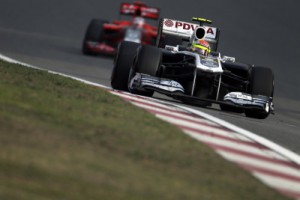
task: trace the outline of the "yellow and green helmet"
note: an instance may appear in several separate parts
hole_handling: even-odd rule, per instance
[[[206,56],[210,53],[211,49],[210,51],[210,45],[206,40],[202,39],[197,39],[193,41],[192,46],[194,50],[195,51],[196,51],[202,55]]]

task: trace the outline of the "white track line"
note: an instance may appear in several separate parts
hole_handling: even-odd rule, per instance
[[[271,141],[266,139],[251,132],[236,126],[225,121],[212,116],[202,112],[201,111],[177,105],[173,105],[184,110],[189,111],[197,115],[213,121],[237,133],[249,138],[254,141],[263,145],[286,158],[300,166],[300,156],[293,152],[272,142]]]
[[[245,157],[252,157],[263,160],[268,160],[275,163],[277,159],[278,161],[279,159],[278,164],[283,162],[286,161],[284,158],[270,150],[262,150],[253,146],[241,144],[231,141],[222,139],[215,137],[211,137],[207,135],[197,133],[197,132],[185,130],[183,131],[192,137],[207,144],[213,148],[218,150],[219,151],[226,151],[234,153],[239,154]]]

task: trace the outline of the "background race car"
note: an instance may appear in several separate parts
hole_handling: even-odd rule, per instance
[[[146,23],[146,19],[151,19],[158,20],[160,11],[158,8],[150,7],[145,4],[141,2],[136,2],[134,3],[122,3],[120,9],[120,18],[126,15],[128,16],[132,16],[132,20],[115,20],[110,23],[109,21],[100,19],[92,19],[88,27],[83,41],[82,50],[84,54],[89,54],[93,55],[98,54],[115,55],[117,45],[122,41],[129,41],[144,44],[154,45],[156,40],[157,34],[157,27],[150,24]]]

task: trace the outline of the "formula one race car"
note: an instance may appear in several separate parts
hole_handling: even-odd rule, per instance
[[[273,102],[274,80],[274,76],[271,68],[255,66],[243,63],[236,62],[234,57],[221,56],[220,52],[216,52],[218,44],[219,32],[218,28],[202,25],[205,23],[211,24],[210,20],[199,18],[192,18],[200,24],[191,23],[168,19],[162,19],[159,26],[159,31],[157,39],[157,46],[142,45],[130,42],[122,42],[119,46],[111,77],[111,82],[112,88],[146,96],[152,96],[154,92],[162,93],[188,104],[203,106],[210,106],[215,103],[220,105],[221,110],[243,113],[244,112],[246,116],[261,119],[266,118],[269,114],[274,112]],[[201,45],[198,41],[206,42],[206,46]]]
[[[146,23],[146,18],[155,20],[158,19],[160,10],[157,8],[149,7],[145,4],[141,2],[136,2],[131,4],[129,3],[122,3],[120,9],[120,17],[127,15],[132,16],[132,21],[122,20],[115,20],[110,23],[106,20],[96,19],[92,19],[86,31],[83,43],[82,50],[84,54],[98,54],[115,55],[118,44],[122,41],[130,41],[143,44],[154,45],[156,40],[157,34],[157,27]]]

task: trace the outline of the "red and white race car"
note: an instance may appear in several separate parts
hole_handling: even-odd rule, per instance
[[[146,18],[151,19],[157,20],[159,17],[160,8],[149,7],[145,4],[141,2],[136,2],[132,3],[121,3],[120,12],[120,16],[128,15],[133,17],[131,21],[125,20],[115,20],[111,23],[106,20],[96,19],[92,19],[88,27],[83,41],[82,50],[84,54],[96,54],[115,55],[117,50],[117,45],[122,41],[129,41],[143,44],[154,45],[156,40],[157,34],[157,26],[153,26],[146,22]]]

